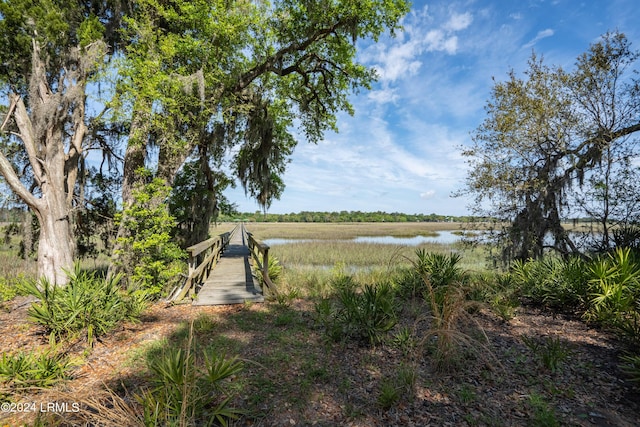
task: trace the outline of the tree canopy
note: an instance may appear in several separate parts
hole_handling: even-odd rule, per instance
[[[475,196],[475,213],[492,217],[511,224],[498,236],[505,240],[505,257],[522,259],[541,256],[545,248],[549,247],[565,255],[580,251],[574,240],[560,222],[571,215],[581,216],[587,212],[603,222],[606,240],[608,223],[615,221],[626,223],[637,221],[640,216],[636,203],[632,207],[630,198],[623,200],[619,181],[612,180],[613,176],[630,176],[639,173],[631,160],[640,154],[635,148],[633,136],[640,128],[640,86],[632,71],[639,54],[632,50],[626,37],[619,33],[607,33],[578,58],[573,72],[547,65],[534,53],[524,77],[520,78],[512,71],[505,82],[496,82],[486,107],[487,117],[473,135],[474,145],[463,153],[469,158],[470,170],[465,191]],[[617,205],[626,205],[627,209],[610,210],[614,198]],[[584,194],[591,194],[589,208]],[[607,176],[603,175],[603,167],[607,167]]]
[[[336,114],[341,111],[353,112],[347,97],[356,90],[368,88],[376,73],[356,60],[356,46],[359,39],[377,39],[382,33],[400,30],[400,19],[410,10],[407,0],[327,1],[276,0],[272,2],[236,0],[108,1],[42,1],[10,0],[0,2],[0,85],[6,99],[1,118],[0,173],[11,190],[35,213],[40,225],[39,272],[53,282],[63,283],[75,255],[76,220],[85,207],[86,183],[103,182],[102,170],[91,172],[85,161],[89,148],[100,148],[103,158],[122,159],[121,198],[125,213],[145,184],[163,182],[168,189],[179,181],[181,187],[199,190],[171,205],[190,218],[176,218],[194,239],[202,239],[210,219],[224,202],[219,193],[236,180],[265,208],[284,191],[282,175],[297,140],[318,141],[326,130],[336,128]],[[120,222],[118,241],[129,242],[131,235],[126,218]],[[107,181],[118,174],[106,171]],[[117,246],[114,253],[127,253]]]

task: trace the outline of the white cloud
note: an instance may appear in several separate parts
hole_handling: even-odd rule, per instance
[[[426,191],[421,193],[420,196],[421,198],[426,200],[434,197],[436,192],[433,190],[428,190]]]
[[[462,13],[448,12],[440,25],[434,25],[435,19],[430,13],[426,6],[420,10],[409,15],[404,21],[405,31],[400,38],[391,39],[369,46],[360,56],[363,61],[374,66],[382,82],[391,83],[417,75],[423,65],[421,58],[424,52],[443,52],[450,55],[458,53],[459,44],[458,33],[469,28],[473,21],[473,15],[469,12]]]
[[[454,13],[450,18],[448,22],[444,26],[444,28],[450,31],[460,31],[465,29],[469,27],[473,20],[473,16],[468,12],[462,14],[458,14]]]
[[[368,93],[367,97],[371,100],[378,104],[382,104],[391,103],[395,102],[398,98],[397,94],[395,89],[386,88],[379,90],[373,90]]]
[[[523,49],[528,49],[535,45],[537,42],[545,38],[550,37],[554,35],[554,31],[551,29],[544,29],[546,30],[539,31],[535,37],[530,41],[523,46]]]
[[[426,51],[444,51],[450,54],[455,54],[457,47],[457,36],[449,36],[443,31],[438,29],[429,31],[425,36],[424,41]]]

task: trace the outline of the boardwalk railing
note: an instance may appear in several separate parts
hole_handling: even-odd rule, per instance
[[[195,287],[204,283],[211,271],[218,261],[222,253],[228,245],[232,234],[236,232],[237,226],[230,232],[224,233],[189,247],[186,249],[189,254],[188,263],[189,269],[184,284],[173,291],[168,299],[169,303],[181,300],[189,293],[193,295],[195,291]]]
[[[254,238],[254,236],[248,231],[244,230],[247,237],[247,244],[250,252],[262,277],[262,282],[269,290],[273,294],[278,293],[275,286],[270,279],[268,270],[269,264],[269,246],[266,244]]]

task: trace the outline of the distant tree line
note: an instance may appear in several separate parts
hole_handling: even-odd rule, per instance
[[[455,216],[441,215],[433,213],[429,214],[410,214],[394,212],[390,213],[379,211],[374,212],[348,211],[343,211],[336,212],[324,212],[304,211],[297,213],[278,214],[262,213],[259,211],[252,213],[233,213],[221,214],[217,220],[224,222],[229,221],[262,222],[313,222],[320,223],[333,222],[337,223],[344,222],[467,222],[480,221],[482,218],[470,216]]]

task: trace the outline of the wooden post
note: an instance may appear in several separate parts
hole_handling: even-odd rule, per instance
[[[268,269],[268,260],[269,262],[268,256],[269,248],[268,246],[264,249],[263,262],[263,278],[267,284],[270,284],[270,279]]]
[[[188,260],[188,276],[191,277],[193,272],[195,271],[197,261],[197,257],[195,257],[191,254],[190,253]]]

